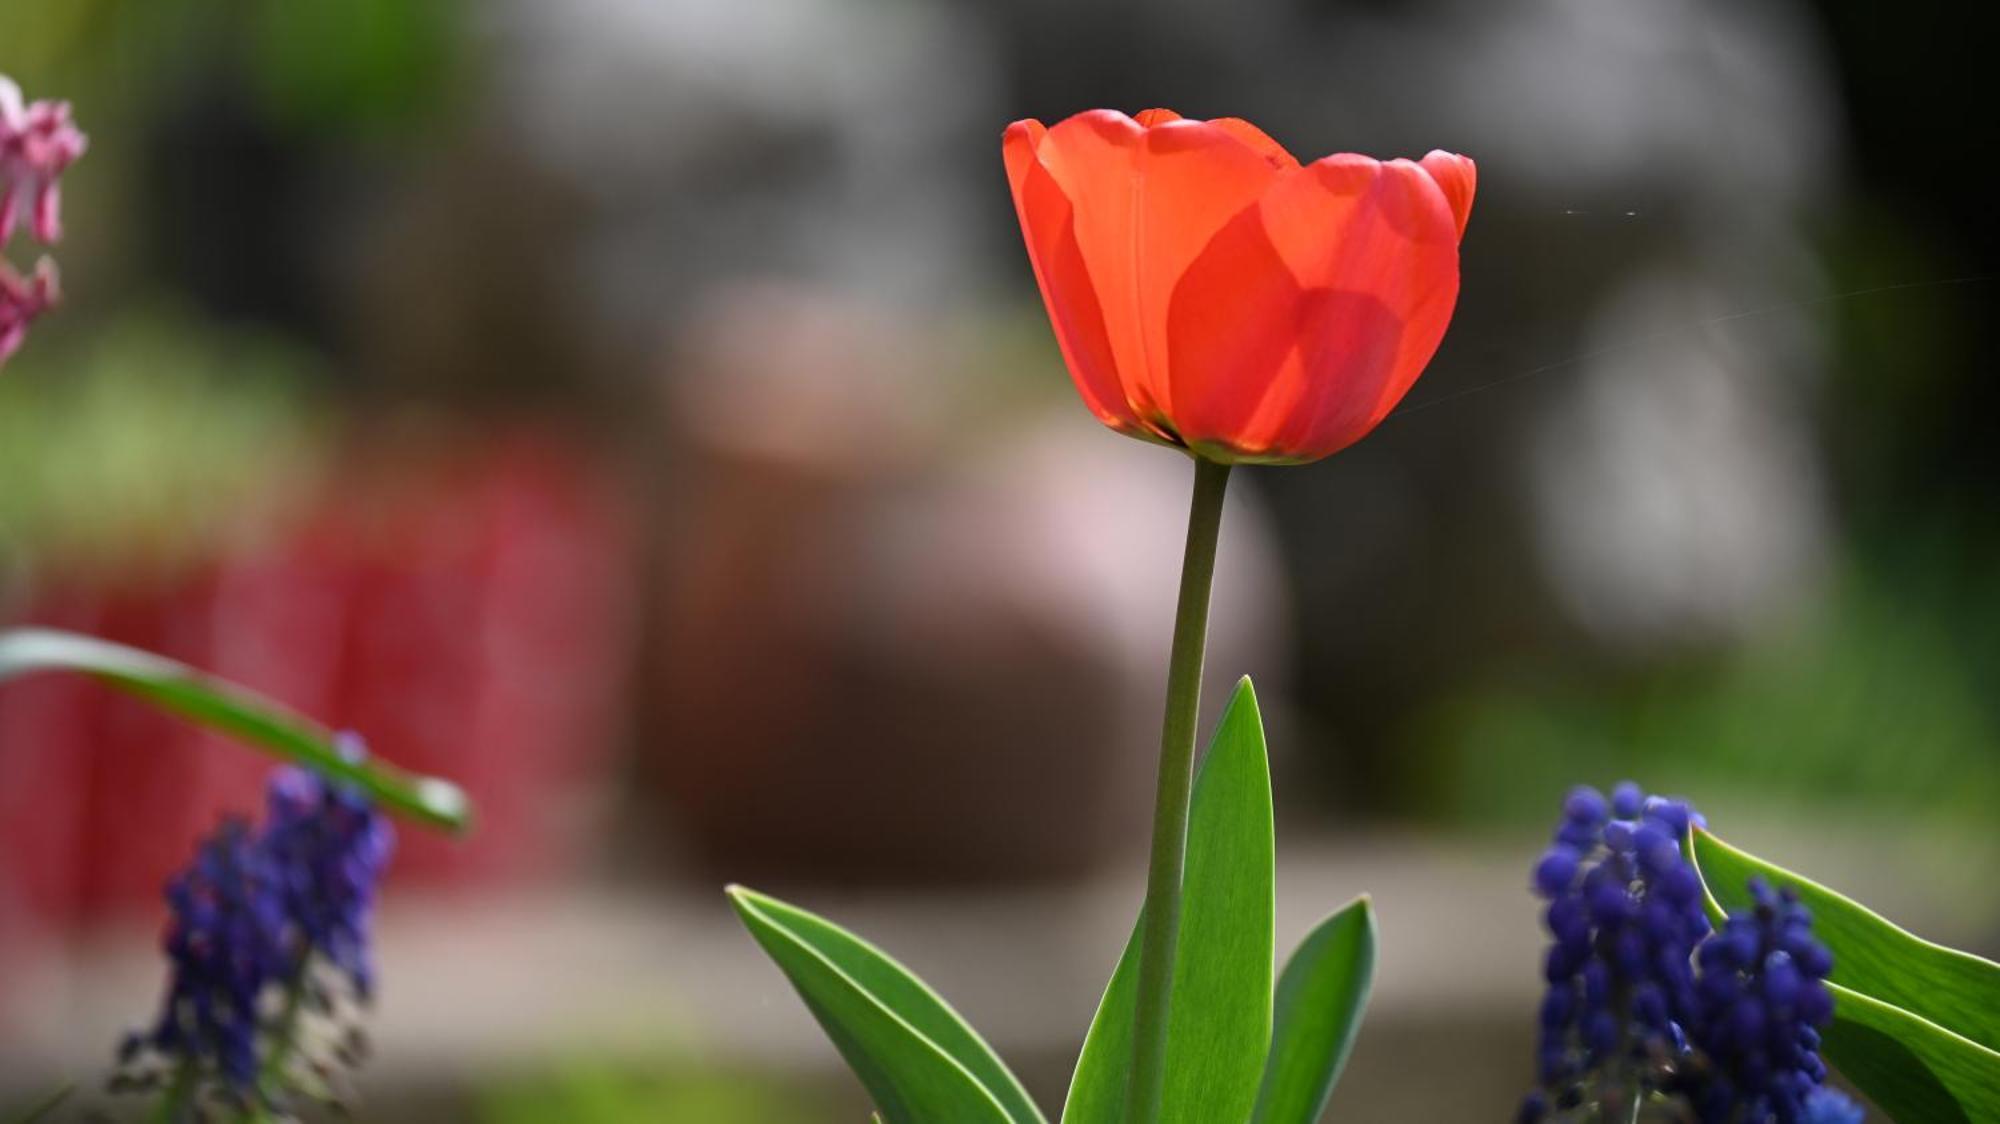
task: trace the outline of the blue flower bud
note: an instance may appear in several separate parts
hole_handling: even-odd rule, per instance
[[[1688,805],[1681,801],[1655,796],[1647,799],[1644,808],[1645,817],[1659,821],[1676,840],[1685,836],[1694,817]]]
[[[1803,1110],[1799,1118],[1799,1124],[1862,1124],[1864,1117],[1862,1109],[1837,1090],[1822,1087],[1814,1090],[1805,1099]]]
[[[1800,972],[1787,952],[1779,950],[1773,952],[1766,958],[1763,970],[1763,999],[1774,1007],[1789,1008],[1798,1000],[1802,983]]]
[[[1564,804],[1564,817],[1571,822],[1595,828],[1605,820],[1607,810],[1604,798],[1596,789],[1586,786],[1580,786],[1571,790]]]
[[[1609,1010],[1599,1010],[1591,1013],[1585,1018],[1583,1028],[1583,1041],[1594,1062],[1612,1054],[1616,1047],[1619,1026],[1615,1017]]]
[[[1591,959],[1584,964],[1581,970],[1585,1005],[1593,1009],[1607,1008],[1613,1000],[1613,975],[1603,959]]]
[[[1664,1031],[1670,1022],[1665,998],[1658,985],[1648,982],[1639,984],[1633,989],[1631,1001],[1633,1017],[1647,1027]]]
[[[1682,907],[1693,905],[1698,907],[1701,887],[1699,877],[1692,868],[1683,862],[1674,864],[1668,869],[1660,872],[1654,886],[1655,893],[1669,902]]]
[[[1587,904],[1591,921],[1600,928],[1617,926],[1627,920],[1634,910],[1629,890],[1614,882],[1606,881],[1587,891],[1588,895]]]
[[[1560,897],[1551,903],[1545,913],[1545,922],[1549,930],[1558,941],[1577,946],[1581,954],[1587,949],[1590,933],[1587,911],[1581,900],[1574,895]]]
[[[1541,1025],[1545,1031],[1556,1031],[1568,1026],[1576,1015],[1576,991],[1574,985],[1565,981],[1551,985],[1544,997],[1540,1013]]]
[[[1603,830],[1603,841],[1611,850],[1619,852],[1629,852],[1633,850],[1634,834],[1637,824],[1633,821],[1625,819],[1616,819],[1606,824]]]
[[[1810,981],[1801,987],[1796,1001],[1798,1018],[1804,1023],[1814,1026],[1819,1026],[1830,1020],[1834,1012],[1834,1002],[1830,991],[1819,981]]]
[[[1577,851],[1570,847],[1558,844],[1547,851],[1535,869],[1534,882],[1537,890],[1545,898],[1555,899],[1566,890],[1576,875],[1579,859]]]

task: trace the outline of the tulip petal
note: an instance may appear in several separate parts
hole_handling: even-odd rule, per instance
[[[1305,292],[1272,242],[1257,206],[1246,207],[1214,237],[1178,284],[1168,312],[1170,376],[1178,406],[1176,418],[1183,440],[1202,454],[1228,461],[1271,449],[1274,433],[1251,434],[1245,429],[1276,383],[1298,381],[1296,338],[1305,314]]]
[[[1307,377],[1285,419],[1279,444],[1315,460],[1347,446],[1378,425],[1420,375],[1441,342],[1455,305],[1459,282],[1456,214],[1437,183],[1416,164],[1400,159],[1382,164],[1366,192],[1356,198],[1330,252],[1310,248],[1316,228],[1307,200],[1341,196],[1349,172],[1332,168],[1291,178],[1285,186],[1297,185],[1301,199],[1266,198],[1266,223],[1280,232],[1276,240],[1297,275],[1326,296],[1302,332],[1301,350]]]
[[[1342,154],[1283,175],[1261,199],[1218,232],[1178,284],[1168,315],[1175,418],[1186,443],[1209,455],[1235,460],[1300,461],[1319,459],[1357,440],[1377,424],[1420,374],[1442,337],[1457,291],[1457,220],[1442,188],[1417,164]]]
[[[1432,150],[1419,163],[1441,189],[1454,214],[1457,230],[1461,240],[1468,221],[1477,182],[1475,163],[1469,158],[1440,150]]]
[[[1072,204],[1037,158],[1036,151],[1048,131],[1037,121],[1027,120],[1010,125],[1003,138],[1003,152],[1018,215],[1031,262],[1065,363],[1086,406],[1106,425],[1122,432],[1141,431],[1145,428],[1133,412],[1122,386],[1099,301],[1076,241]]]
[[[1264,151],[1247,142],[1239,130],[1206,122],[1163,118],[1150,129],[1114,111],[1093,111],[1072,117],[1050,129],[1035,154],[1072,204],[1076,243],[1094,286],[1126,397],[1135,415],[1167,433],[1175,433],[1167,364],[1167,308],[1176,283],[1215,232],[1262,193],[1280,173]]]
[[[1286,171],[1298,167],[1299,162],[1285,147],[1253,124],[1240,118],[1215,118],[1206,123],[1231,134],[1260,153],[1276,167]]]
[[[1323,271],[1309,275],[1295,259],[1293,268],[1328,295],[1328,304],[1301,341],[1308,368],[1308,391],[1288,416],[1283,444],[1319,458],[1345,448],[1378,426],[1430,364],[1458,303],[1458,218],[1436,181],[1409,160],[1389,160],[1360,204],[1333,254],[1314,254],[1312,263]]]

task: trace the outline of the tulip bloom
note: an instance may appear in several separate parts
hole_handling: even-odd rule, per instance
[[[1330,455],[1364,436],[1394,407],[1432,358],[1450,319],[1458,289],[1458,247],[1473,199],[1477,174],[1471,159],[1437,150],[1417,162],[1340,154],[1304,165],[1259,129],[1237,118],[1195,122],[1158,108],[1132,118],[1107,109],[1084,112],[1050,127],[1028,119],[1009,126],[1002,142],[1012,192],[1032,264],[1066,364],[1085,403],[1110,428],[1225,463],[1304,463]]]

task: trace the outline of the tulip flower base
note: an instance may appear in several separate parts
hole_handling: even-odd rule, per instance
[[[1271,789],[1263,730],[1253,689],[1247,679],[1239,684],[1195,777],[1189,809],[1182,909],[1170,996],[1162,1121],[1313,1124],[1330,1095],[1362,1020],[1373,974],[1375,930],[1370,902],[1362,897],[1335,912],[1307,935],[1273,986],[1274,855]],[[1046,1120],[993,1050],[933,991],[881,951],[823,919],[745,888],[731,887],[728,896],[752,934],[788,977],[891,1124],[1028,1124]],[[1144,920],[1143,914],[1112,975],[1088,1032],[1060,1119],[1067,1124],[1120,1124],[1128,1118],[1131,1052]]]

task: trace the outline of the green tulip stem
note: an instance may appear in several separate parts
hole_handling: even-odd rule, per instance
[[[1144,915],[1126,1117],[1128,1124],[1152,1124],[1159,1119],[1164,1086],[1171,992],[1182,903],[1182,886],[1209,604],[1224,497],[1230,466],[1195,457],[1195,480],[1171,651]]]

